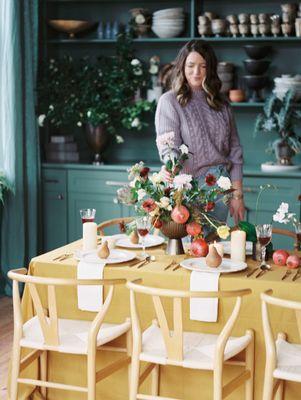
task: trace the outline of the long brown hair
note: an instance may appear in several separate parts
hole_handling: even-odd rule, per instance
[[[172,89],[176,94],[178,102],[184,107],[192,97],[192,91],[185,76],[185,63],[188,55],[192,52],[196,52],[204,58],[206,62],[206,77],[202,85],[202,87],[205,93],[207,102],[209,106],[216,110],[220,110],[225,103],[225,101],[220,93],[221,82],[217,74],[217,60],[214,52],[211,46],[206,42],[202,40],[191,40],[180,50],[175,61],[172,78]]]

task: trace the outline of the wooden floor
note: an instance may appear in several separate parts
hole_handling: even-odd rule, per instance
[[[6,396],[6,388],[7,372],[7,368],[10,356],[13,336],[13,316],[12,299],[7,297],[0,297],[0,398],[5,400]]]

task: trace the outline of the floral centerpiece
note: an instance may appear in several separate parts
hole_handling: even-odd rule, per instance
[[[203,239],[203,226],[206,225],[215,230],[220,238],[225,239],[228,237],[230,230],[228,226],[214,218],[211,213],[214,209],[216,202],[222,201],[233,191],[230,179],[224,176],[216,177],[209,173],[205,178],[205,183],[200,187],[198,181],[189,174],[181,173],[185,160],[189,157],[189,148],[184,144],[179,147],[179,156],[169,157],[165,164],[166,170],[172,175],[169,181],[165,180],[163,174],[159,172],[151,173],[149,168],[140,162],[131,167],[129,171],[129,185],[118,190],[118,198],[122,203],[134,205],[137,215],[148,215],[151,217],[153,226],[159,229],[167,236],[174,239],[172,233],[169,233],[168,225],[172,224],[173,228],[170,230],[180,232],[177,238],[189,235],[193,236],[194,240]],[[174,149],[174,132],[169,132],[159,137],[160,144]]]

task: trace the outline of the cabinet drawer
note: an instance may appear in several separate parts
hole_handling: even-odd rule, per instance
[[[67,176],[66,171],[62,170],[50,169],[45,169],[43,170],[42,171],[42,179],[43,189],[46,191],[55,191],[62,192],[64,196],[65,195],[67,188]]]
[[[114,194],[118,188],[124,184],[128,184],[128,174],[126,170],[122,171],[68,171],[68,188],[70,192],[100,193],[98,194],[107,193]]]

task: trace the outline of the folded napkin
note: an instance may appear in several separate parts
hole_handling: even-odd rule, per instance
[[[84,286],[80,285],[77,290],[78,300],[78,309],[86,311],[98,312],[103,304],[103,289],[102,285],[88,285]],[[90,263],[82,261],[79,261],[77,268],[77,279],[103,279],[103,271],[106,264],[102,262],[96,263]]]
[[[218,315],[218,298],[190,298],[190,319],[199,321],[208,322],[216,322]],[[204,272],[192,271],[190,278],[190,291],[218,291],[219,273],[208,273]]]

